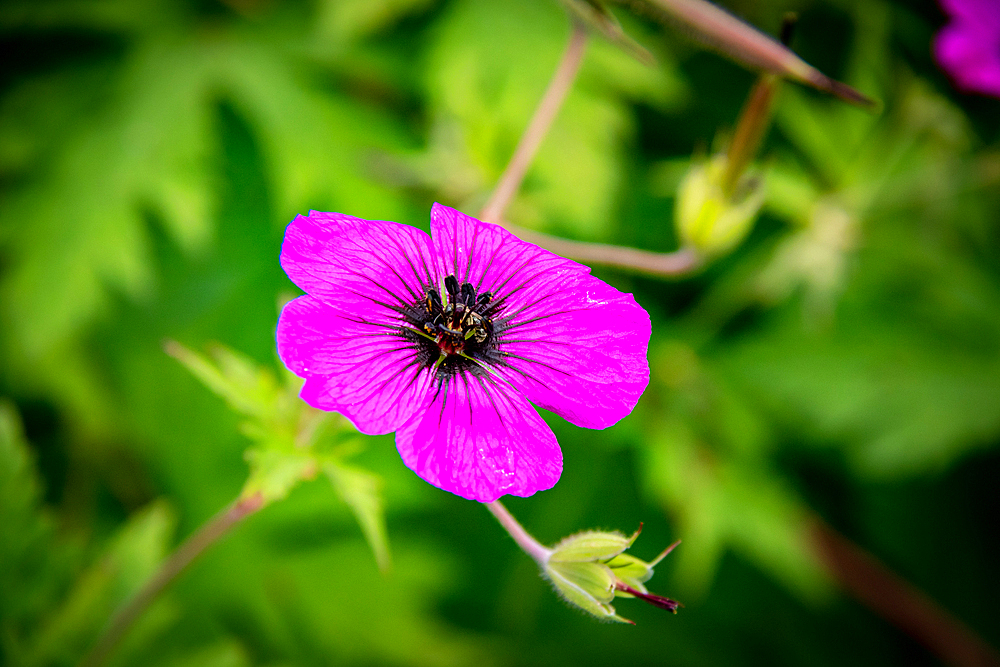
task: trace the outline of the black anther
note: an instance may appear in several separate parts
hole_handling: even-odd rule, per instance
[[[463,283],[461,286],[461,301],[465,303],[470,309],[474,305],[476,301],[475,288],[469,283]]]
[[[452,301],[454,301],[459,291],[459,285],[455,275],[448,275],[444,281],[446,290]]]
[[[427,295],[430,300],[434,310],[439,311],[443,309],[443,306],[440,295],[437,290],[428,287],[427,291]]]

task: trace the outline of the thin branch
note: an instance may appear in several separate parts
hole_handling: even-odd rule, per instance
[[[516,193],[540,145],[548,131],[574,81],[582,61],[587,39],[586,29],[579,23],[574,22],[569,42],[555,73],[495,189],[480,214],[480,219],[489,222],[496,222],[502,219],[504,211]]]
[[[700,260],[692,251],[684,249],[673,253],[658,253],[612,245],[573,241],[533,231],[504,222],[504,212],[518,190],[529,167],[573,83],[583,58],[587,36],[584,26],[575,21],[569,42],[561,60],[538,106],[490,198],[480,213],[481,220],[501,225],[521,238],[563,256],[587,263],[614,266],[659,276],[676,276],[689,273],[700,265]]]
[[[679,277],[689,274],[701,266],[701,258],[691,249],[682,249],[668,253],[661,253],[614,245],[569,240],[534,231],[504,222],[499,223],[520,238],[544,248],[556,254],[588,264],[596,264],[622,268],[660,277]]]
[[[511,536],[522,550],[526,553],[541,567],[545,565],[553,552],[540,543],[526,531],[501,503],[498,500],[484,504]]]
[[[811,537],[817,552],[828,569],[847,591],[874,612],[914,638],[939,657],[944,663],[953,667],[1000,667],[1000,654],[958,619],[938,605],[924,593],[895,574],[871,554],[849,540],[820,519],[815,519],[812,526]]]
[[[821,73],[779,42],[706,0],[622,0],[640,12],[653,5],[667,16],[694,32],[697,38],[747,66],[761,69],[805,83],[855,105],[870,110],[876,109],[879,104],[858,91]]]
[[[263,497],[259,494],[238,500],[211,518],[181,544],[137,593],[119,608],[92,649],[81,662],[79,667],[98,667],[106,661],[129,630],[164,589],[210,546],[220,539],[245,518],[263,507]]]

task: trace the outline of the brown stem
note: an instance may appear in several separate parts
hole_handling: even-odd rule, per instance
[[[540,145],[559,110],[576,76],[583,58],[587,37],[585,28],[579,22],[574,22],[569,42],[555,73],[495,189],[480,214],[481,219],[488,222],[497,222],[502,219],[504,211],[518,189]]]
[[[821,520],[817,519],[812,524],[811,537],[818,554],[828,569],[847,591],[874,612],[908,634],[935,654],[946,664],[955,667],[1000,667],[1000,654],[958,619],[940,607],[925,594],[895,574],[872,555],[840,534]]]
[[[524,240],[544,248],[556,254],[585,263],[619,267],[655,276],[676,277],[689,274],[700,266],[701,260],[695,252],[689,249],[682,249],[669,253],[660,253],[621,246],[568,240],[534,231],[504,222],[501,225]]]
[[[769,124],[775,95],[778,89],[779,78],[771,74],[763,74],[758,80],[752,89],[742,110],[727,153],[725,170],[722,183],[723,191],[728,197],[732,197],[741,176],[756,154]]]
[[[210,519],[180,545],[137,593],[118,609],[93,648],[80,663],[78,667],[97,667],[105,662],[132,626],[165,588],[210,546],[225,535],[242,520],[263,506],[263,498],[259,493],[236,501]]]

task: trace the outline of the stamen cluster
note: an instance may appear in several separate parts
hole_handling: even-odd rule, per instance
[[[489,291],[478,295],[474,286],[468,282],[460,284],[454,275],[449,275],[443,280],[446,293],[444,301],[438,290],[432,287],[427,288],[422,320],[419,324],[427,342],[433,341],[437,350],[429,349],[426,362],[437,370],[453,356],[473,360],[490,345],[493,334],[493,325],[490,308],[493,296]]]

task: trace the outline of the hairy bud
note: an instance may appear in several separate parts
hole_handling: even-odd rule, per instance
[[[643,584],[653,576],[653,567],[680,542],[675,542],[650,563],[625,553],[641,532],[641,527],[632,536],[626,536],[618,532],[586,531],[566,538],[554,547],[550,556],[543,566],[543,573],[567,602],[601,619],[627,623],[635,623],[618,615],[611,603],[615,597],[637,597],[674,613],[680,604],[670,599],[649,593]]]

